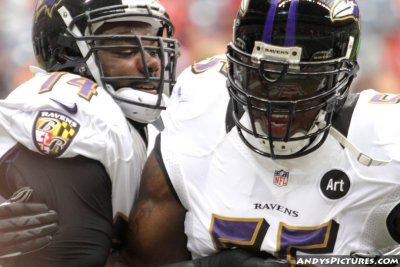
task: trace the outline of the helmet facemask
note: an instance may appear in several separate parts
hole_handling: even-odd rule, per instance
[[[120,106],[126,117],[138,122],[145,123],[153,122],[159,117],[161,110],[165,109],[166,99],[175,84],[176,68],[179,43],[174,39],[170,38],[173,33],[173,27],[164,9],[156,0],[131,0],[129,4],[110,5],[105,1],[91,1],[92,5],[99,5],[77,13],[76,6],[69,6],[67,2],[56,11],[60,14],[52,14],[62,18],[65,28],[58,38],[59,51],[53,50],[51,56],[55,63],[45,67],[47,71],[69,71],[93,79],[109,93]],[[101,61],[105,54],[114,55],[115,61],[118,54],[122,57],[136,54],[140,59],[137,63],[141,65],[141,74],[132,74],[127,70],[113,71],[108,59]],[[136,27],[146,29],[138,32],[111,32],[107,30],[117,25],[129,25],[132,29]],[[148,64],[150,58],[157,58],[158,64],[157,70]],[[121,68],[118,64],[114,64],[115,69]]]
[[[174,82],[175,73],[170,73],[176,69],[170,70],[162,67],[177,63],[171,62],[166,51],[172,47],[167,47],[168,43],[154,31],[159,29],[152,26],[144,22],[130,22],[130,27],[124,29],[132,28],[132,33],[128,34],[110,35],[100,29],[96,32],[96,36],[101,36],[92,47],[99,68],[100,76],[103,85],[120,106],[124,112],[125,116],[136,121],[143,123],[147,123],[152,122],[159,117],[161,110],[166,108],[167,97],[172,89]],[[123,70],[113,67],[125,61],[135,60],[136,55],[136,62],[127,64],[135,69],[138,76],[133,76],[130,69]],[[118,22],[103,24],[106,26],[118,24]]]
[[[345,51],[343,55],[337,56],[333,47],[326,46],[322,49],[307,49],[307,44],[312,38],[307,38],[307,25],[303,28],[297,28],[301,32],[297,37],[298,44],[287,44],[277,29],[273,41],[267,41],[261,36],[263,29],[250,23],[256,23],[257,15],[247,21],[239,14],[239,21],[235,21],[235,37],[233,42],[228,45],[227,55],[229,64],[228,77],[228,87],[233,105],[233,117],[241,137],[245,144],[261,155],[275,159],[287,159],[299,157],[312,152],[322,145],[327,137],[333,115],[340,107],[347,96],[350,84],[358,68],[357,61],[349,59],[355,44],[355,37],[347,35]],[[332,44],[334,40],[331,36],[329,42],[324,43]],[[250,4],[260,1],[250,1]],[[319,41],[314,37],[314,42]]]

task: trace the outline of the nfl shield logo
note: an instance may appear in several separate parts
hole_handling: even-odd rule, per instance
[[[274,175],[274,179],[273,183],[278,186],[280,187],[282,186],[286,186],[288,182],[289,172],[287,172],[283,170],[278,170],[280,171],[275,171]]]

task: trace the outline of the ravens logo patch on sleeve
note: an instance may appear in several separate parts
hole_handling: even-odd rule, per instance
[[[77,121],[66,115],[62,113],[55,111],[47,110],[39,111],[34,123],[33,134],[33,141],[38,150],[42,153],[50,156],[57,157],[61,155],[68,147],[72,141],[79,131],[80,125]]]

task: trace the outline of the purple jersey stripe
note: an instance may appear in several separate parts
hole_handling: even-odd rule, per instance
[[[228,240],[234,242],[251,242],[253,237],[257,231],[260,222],[231,221],[218,218],[215,218],[214,226],[213,231],[214,235],[219,239]]]
[[[49,7],[53,6],[54,5],[55,5],[58,0],[43,0],[43,4],[47,5]]]
[[[275,15],[277,7],[278,1],[279,0],[273,0],[271,4],[271,6],[269,10],[266,18],[264,30],[263,35],[263,39],[262,39],[264,43],[272,44],[272,33]]]
[[[299,1],[300,0],[293,0],[291,3],[289,10],[288,17],[288,19],[286,27],[286,32],[285,41],[284,45],[287,47],[288,46],[294,46],[295,44],[295,40],[296,22],[296,18]]]

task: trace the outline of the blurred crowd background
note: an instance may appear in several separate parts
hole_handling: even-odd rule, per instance
[[[383,91],[400,92],[400,0],[359,0],[362,17],[362,42],[359,60],[361,69],[352,90],[357,91],[369,88],[373,88]],[[230,40],[233,19],[240,4],[240,0],[161,0],[169,12],[176,29],[176,36],[182,44],[178,72],[193,62],[218,53],[224,53],[227,44]],[[4,98],[8,93],[18,85],[31,77],[28,66],[35,65],[31,43],[31,24],[35,1],[31,0],[0,0],[0,98]]]

